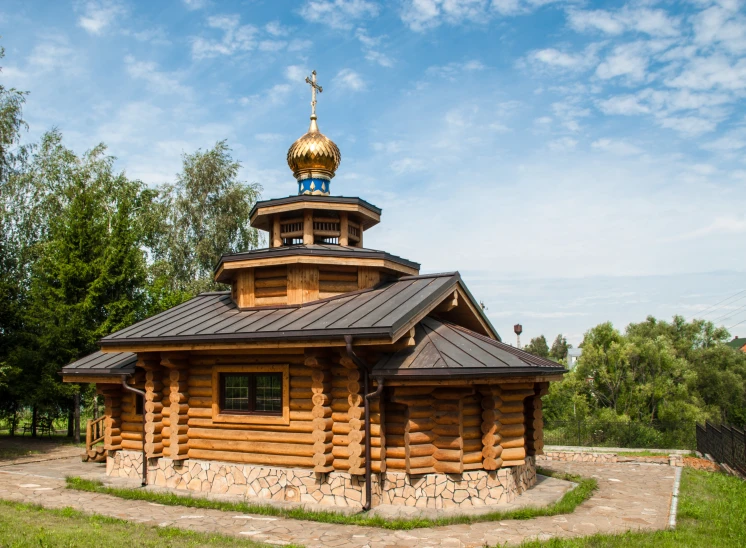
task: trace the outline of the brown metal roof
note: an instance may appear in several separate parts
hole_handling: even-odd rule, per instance
[[[63,375],[117,375],[130,374],[134,373],[137,360],[136,354],[128,352],[121,352],[105,353],[98,351],[67,365],[62,368]]]
[[[99,342],[104,347],[114,347],[118,345],[135,343],[139,344],[186,343],[221,341],[291,340],[342,337],[346,335],[389,338],[420,315],[442,301],[460,281],[459,273],[448,273],[418,276],[407,276],[372,289],[358,291],[300,305],[267,307],[239,310],[227,291],[202,294],[178,306],[105,337]]]
[[[352,204],[357,204],[369,209],[379,215],[382,213],[382,209],[358,197],[332,196],[294,195],[283,198],[259,201],[255,203],[250,213],[251,218],[257,209],[274,205],[281,205],[302,202],[311,202],[316,201],[329,203]]]
[[[298,245],[257,249],[239,253],[223,255],[213,271],[217,272],[224,263],[254,259],[275,258],[289,256],[311,256],[334,257],[364,259],[379,259],[394,262],[419,271],[421,264],[382,251],[348,246],[316,244],[304,244]]]
[[[415,345],[384,357],[374,367],[373,374],[377,376],[415,377],[420,376],[437,377],[506,375],[564,373],[565,369],[562,365],[533,355],[498,341],[488,338],[456,325],[440,321],[431,317],[426,317],[415,326]]]

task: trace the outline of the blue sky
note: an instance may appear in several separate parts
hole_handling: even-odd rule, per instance
[[[512,324],[522,322],[525,340],[542,332],[551,338],[561,331],[576,345],[589,327],[609,319],[620,327],[651,314],[661,317],[705,315],[728,328],[746,318],[746,274],[746,216],[743,209],[746,186],[746,13],[741,2],[568,2],[545,0],[331,0],[222,2],[205,0],[36,2],[7,0],[0,7],[0,32],[6,51],[1,77],[4,84],[31,91],[25,112],[31,141],[53,126],[63,131],[68,145],[81,152],[103,140],[129,176],[153,184],[173,181],[183,154],[227,139],[243,166],[242,178],[263,184],[265,199],[292,194],[297,188],[284,160],[288,146],[307,129],[310,95],[302,79],[315,68],[324,87],[318,107],[320,129],[341,147],[343,161],[331,188],[335,194],[361,196],[384,209],[383,223],[366,234],[366,247],[384,249],[422,263],[424,272],[459,270],[505,339],[512,340]],[[746,335],[746,321],[731,330]]]

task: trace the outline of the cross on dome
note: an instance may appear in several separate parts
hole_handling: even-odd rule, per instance
[[[316,106],[317,102],[316,97],[316,92],[322,93],[323,89],[321,85],[317,84],[317,74],[315,70],[313,70],[310,77],[305,77],[305,82],[311,86],[312,96],[311,107],[312,105],[312,114],[311,118],[314,119],[316,118]]]
[[[291,145],[287,155],[287,163],[298,183],[298,193],[309,195],[330,195],[330,182],[340,164],[341,156],[339,149],[335,143],[320,132],[317,125],[316,106],[316,94],[323,92],[322,86],[317,83],[317,74],[315,70],[305,78],[305,82],[310,85],[312,94],[310,125],[308,132]]]

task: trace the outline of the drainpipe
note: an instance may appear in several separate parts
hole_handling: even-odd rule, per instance
[[[384,386],[382,378],[377,379],[378,385],[376,391],[368,394],[369,386],[369,370],[367,364],[360,359],[355,353],[352,347],[353,337],[347,334],[345,338],[347,354],[350,358],[357,366],[363,376],[364,391],[364,414],[365,436],[365,474],[366,498],[363,507],[364,512],[370,510],[372,503],[372,477],[370,419],[370,399],[380,396]]]
[[[141,484],[143,487],[148,485],[147,464],[147,458],[145,444],[146,432],[145,427],[146,423],[145,400],[145,392],[128,385],[126,376],[122,376],[122,385],[126,390],[141,396],[143,400],[142,427],[142,480]]]

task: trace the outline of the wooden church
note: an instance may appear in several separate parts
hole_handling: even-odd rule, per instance
[[[94,383],[106,401],[100,429],[89,426],[89,446],[100,430],[108,475],[142,478],[143,483],[186,490],[242,495],[246,498],[368,508],[382,503],[435,508],[482,506],[510,500],[535,482],[535,454],[542,452],[542,395],[566,370],[560,365],[504,344],[457,272],[419,275],[419,264],[388,253],[364,247],[364,233],[380,222],[382,210],[359,198],[332,195],[329,187],[342,158],[337,145],[318,130],[316,112],[316,74],[305,80],[313,87],[310,130],[291,146],[286,157],[298,185],[298,195],[256,203],[251,213],[251,226],[268,233],[269,247],[223,256],[215,270],[215,279],[231,290],[203,293],[180,305],[101,339],[101,350],[62,369],[65,382]]]

